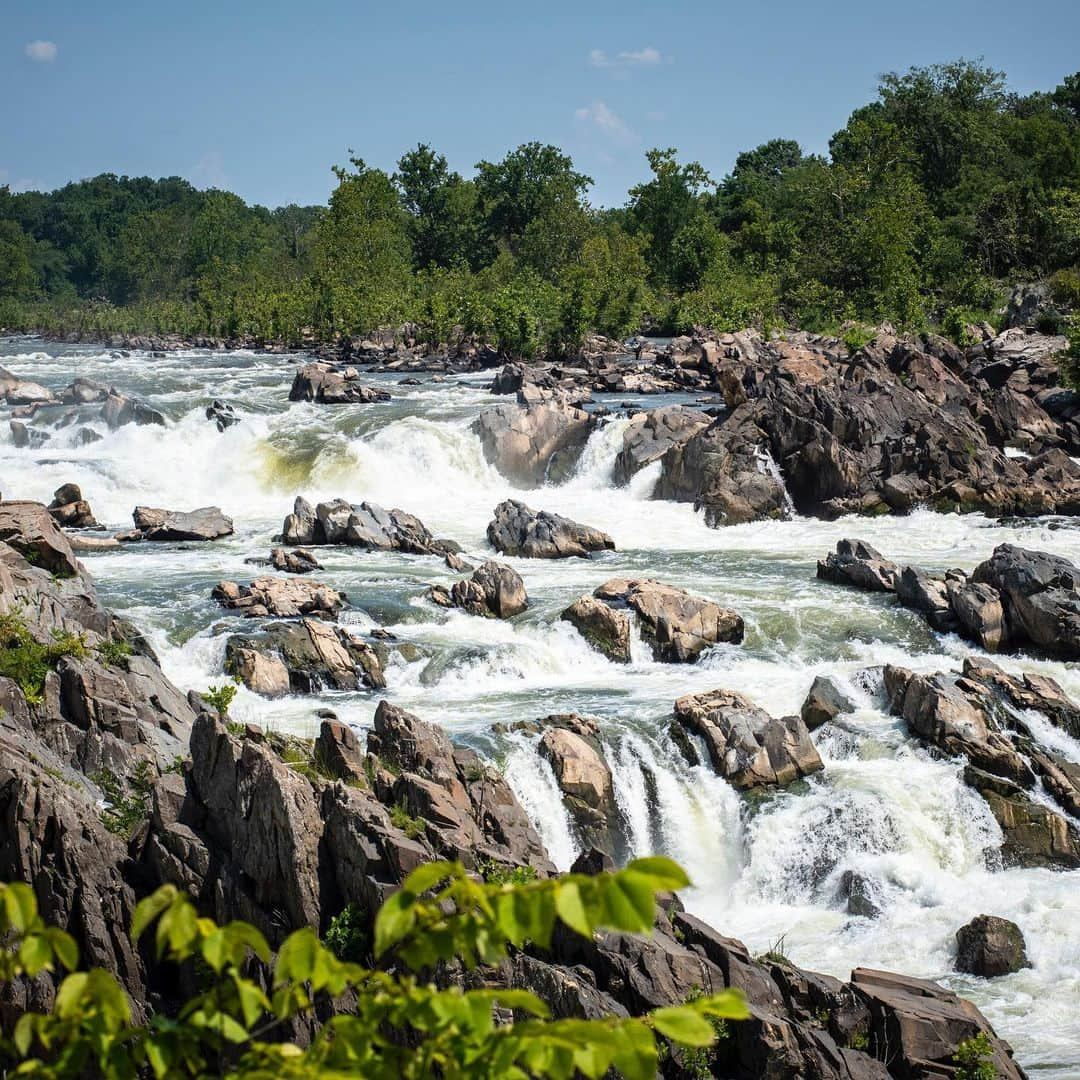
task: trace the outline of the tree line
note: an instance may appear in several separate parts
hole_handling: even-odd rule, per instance
[[[48,193],[0,191],[0,327],[163,331],[299,343],[414,323],[418,337],[434,345],[472,334],[508,352],[527,356],[571,352],[590,331],[620,337],[643,328],[674,334],[702,324],[717,329],[784,325],[829,332],[848,322],[890,322],[909,330],[935,324],[960,334],[965,323],[992,315],[1015,280],[1049,277],[1063,310],[1080,304],[1080,72],[1051,91],[1020,95],[1009,91],[1004,75],[979,62],[960,60],[883,76],[875,100],[855,110],[829,143],[828,155],[808,154],[792,139],[774,139],[739,155],[730,173],[718,180],[671,148],[648,151],[649,179],[631,189],[622,208],[597,209],[587,201],[591,182],[558,147],[529,142],[462,177],[439,152],[423,144],[404,154],[391,174],[350,155],[326,207],[288,205],[271,211],[222,190],[199,191],[183,180],[98,176]]]

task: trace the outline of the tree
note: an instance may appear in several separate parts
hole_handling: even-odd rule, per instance
[[[741,992],[730,990],[627,1019],[552,1020],[544,1001],[524,990],[439,988],[430,979],[439,966],[493,964],[528,942],[545,949],[557,923],[588,937],[601,928],[648,934],[656,916],[655,891],[686,887],[686,875],[667,858],[638,859],[621,871],[593,876],[571,875],[519,885],[480,883],[458,864],[435,862],[417,868],[379,910],[374,927],[375,969],[337,958],[308,927],[289,935],[274,958],[263,935],[244,922],[219,925],[198,915],[188,897],[173,886],[162,886],[137,906],[131,930],[135,942],[152,931],[158,962],[205,966],[207,987],[180,1007],[175,1016],[154,1015],[146,1025],[134,1025],[126,995],[113,977],[102,970],[79,971],[77,949],[68,934],[42,924],[31,888],[20,883],[0,887],[0,982],[65,969],[51,1013],[21,1015],[2,1054],[19,1074],[61,1080],[97,1073],[107,1078],[222,1076],[251,1080],[343,1076],[412,1080],[432,1078],[603,1077],[612,1067],[628,1080],[654,1080],[658,1064],[657,1035],[683,1047],[707,1047],[715,1041],[714,1021],[749,1017]],[[356,995],[352,1007],[325,1022],[304,1048],[288,1041],[267,1042],[264,1037],[348,993]],[[514,1010],[513,1023],[495,1023],[494,1008]]]

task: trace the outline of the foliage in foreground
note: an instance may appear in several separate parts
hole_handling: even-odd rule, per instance
[[[439,988],[430,980],[435,970],[495,963],[527,942],[546,948],[558,922],[587,937],[601,928],[647,934],[656,915],[655,892],[686,887],[688,878],[670,859],[637,859],[622,871],[591,876],[575,875],[514,885],[479,882],[456,863],[436,862],[419,867],[379,911],[374,927],[375,970],[340,958],[307,927],[289,935],[274,958],[261,932],[241,921],[222,926],[199,916],[190,900],[173,886],[164,886],[138,905],[130,931],[135,942],[150,933],[159,964],[202,965],[211,973],[208,986],[170,1016],[155,1014],[144,1024],[134,1023],[128,998],[116,980],[103,970],[79,971],[77,946],[65,932],[43,925],[32,890],[24,884],[0,885],[0,981],[65,970],[51,1014],[24,1014],[1,1050],[10,1075],[55,1078],[101,1076],[123,1080],[148,1073],[158,1078],[217,1076],[283,1080],[302,1077],[455,1078],[603,1077],[612,1067],[628,1080],[654,1080],[658,1062],[658,1037],[685,1048],[706,1048],[714,1042],[721,1021],[747,1018],[746,1003],[737,991],[698,996],[684,1005],[656,1009],[642,1018],[551,1019],[547,1006],[528,990]],[[356,994],[348,1013],[326,1021],[306,1048],[287,1041],[291,1022],[351,990]],[[514,1022],[496,1022],[495,1008],[513,1011]]]

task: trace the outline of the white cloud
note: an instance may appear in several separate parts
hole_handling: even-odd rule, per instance
[[[591,50],[588,55],[588,62],[590,66],[603,69],[621,69],[658,66],[665,61],[664,56],[654,46],[647,46],[638,50],[622,51],[613,56],[609,56],[604,50],[598,49]]]
[[[611,109],[602,101],[595,101],[589,105],[576,110],[575,116],[581,124],[601,134],[618,145],[627,146],[635,144],[638,140],[636,133]]]
[[[51,62],[56,58],[58,50],[55,42],[44,40],[34,40],[24,45],[24,54],[30,59],[36,62],[45,63]]]

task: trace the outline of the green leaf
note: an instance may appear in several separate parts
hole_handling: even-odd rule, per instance
[[[675,891],[679,889],[689,887],[691,883],[684,870],[673,860],[662,856],[653,856],[634,860],[627,865],[624,872],[633,872],[649,878],[653,889],[657,891]]]
[[[615,1043],[614,1066],[626,1080],[655,1080],[657,1068],[657,1055],[654,1033],[642,1020],[623,1021],[618,1028]]]
[[[565,879],[558,883],[556,897],[556,910],[563,922],[582,936],[591,937],[594,927],[587,914],[578,882],[572,879]]]
[[[179,895],[179,891],[174,885],[164,885],[137,904],[132,920],[130,935],[133,942],[137,942],[146,929],[159,915],[173,904]]]
[[[289,934],[279,950],[274,976],[274,985],[279,986],[289,981],[296,982],[306,982],[312,977],[320,949],[320,944],[312,928],[306,927]]]
[[[410,893],[415,897],[419,896],[435,885],[449,877],[460,877],[463,873],[463,869],[460,863],[454,863],[446,861],[436,861],[421,865],[409,874],[402,886],[402,891]]]
[[[692,1004],[693,1008],[702,1014],[721,1019],[740,1020],[750,1019],[750,1013],[744,993],[738,989],[733,988],[695,1000]]]
[[[13,1032],[13,1042],[20,1056],[26,1058],[33,1041],[35,1027],[39,1017],[33,1013],[24,1013],[17,1022]]]
[[[688,1005],[656,1009],[649,1015],[655,1029],[672,1040],[682,1045],[696,1047],[710,1046],[715,1039],[715,1032],[711,1024],[693,1008]]]
[[[399,942],[411,932],[416,923],[416,914],[412,894],[404,894],[400,891],[388,898],[376,915],[375,924],[375,941],[374,952],[376,957],[380,957],[390,948]]]
[[[204,960],[216,973],[220,973],[230,960],[230,951],[227,937],[223,929],[217,929],[204,938],[201,944],[201,952]]]
[[[19,962],[28,976],[32,977],[51,965],[53,952],[45,935],[35,933],[29,935],[22,940],[18,952]]]
[[[14,882],[0,887],[4,910],[9,928],[19,933],[23,933],[30,929],[36,919],[38,910],[35,895],[29,886],[21,882]]]
[[[50,927],[45,933],[56,957],[62,966],[69,971],[74,970],[78,965],[79,954],[77,945],[71,936],[58,928]]]
[[[607,911],[606,921],[612,928],[626,932],[642,932],[651,930],[655,919],[656,907],[653,888],[648,879],[635,872],[625,871],[612,876],[604,892]]]

